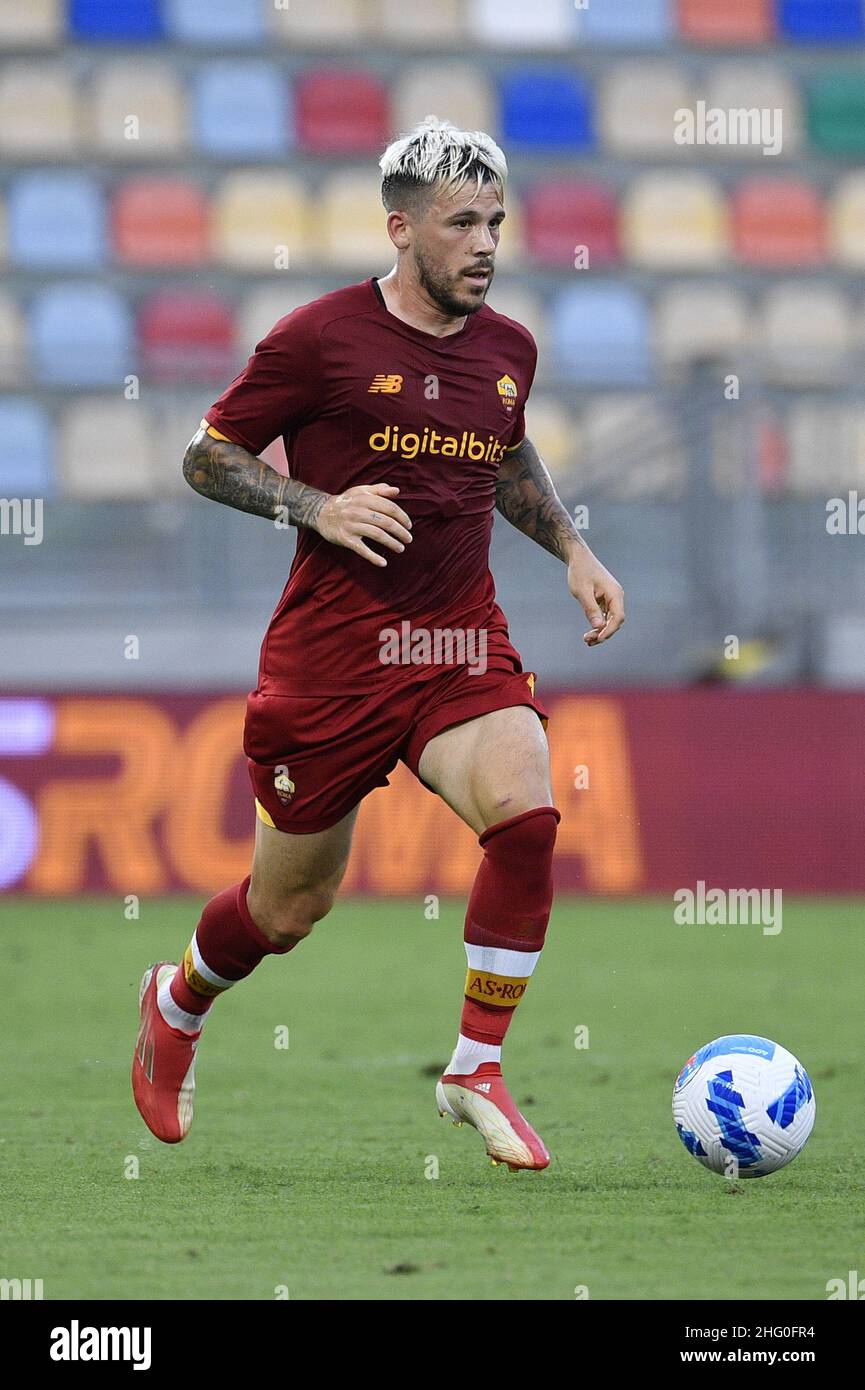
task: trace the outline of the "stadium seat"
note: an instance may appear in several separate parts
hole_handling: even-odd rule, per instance
[[[17,301],[4,292],[0,292],[0,387],[5,388],[18,385],[27,380],[29,371],[25,320]]]
[[[757,117],[749,120],[746,129],[751,143],[729,143],[711,147],[711,158],[726,155],[734,159],[753,158],[760,160],[799,153],[803,140],[803,116],[799,85],[779,63],[730,61],[718,63],[711,71],[706,87],[706,104],[709,109],[756,111]],[[776,154],[764,155],[764,147],[779,150]],[[780,119],[775,113],[781,111]]]
[[[330,176],[321,187],[315,218],[315,250],[325,263],[369,275],[386,273],[394,263],[395,253],[386,231],[385,218],[377,186],[366,170],[340,172]]]
[[[808,122],[811,141],[817,150],[844,156],[862,156],[865,151],[865,83],[860,69],[829,72],[814,78],[808,86]]]
[[[392,94],[394,131],[405,132],[430,114],[440,115],[463,129],[491,131],[497,126],[497,101],[486,73],[479,64],[454,62],[416,64],[402,70],[398,76]]]
[[[89,121],[93,141],[99,151],[127,160],[160,157],[181,152],[186,144],[186,118],[185,99],[177,72],[171,64],[147,58],[133,63],[125,59],[101,64],[94,74],[90,90]],[[128,123],[131,113],[135,116],[137,124]]]
[[[660,46],[669,43],[672,38],[673,0],[591,0],[582,8],[574,7],[572,11],[577,39],[590,46],[619,44],[640,47]]]
[[[865,173],[857,172],[849,175],[838,184],[830,199],[828,209],[828,235],[831,255],[841,265],[859,269],[865,268]]]
[[[195,381],[223,382],[230,374],[234,359],[233,354],[234,325],[230,309],[222,299],[208,291],[184,290],[159,290],[143,304],[139,314],[138,331],[142,363],[142,375],[158,382]]]
[[[249,44],[258,45],[265,39],[263,7],[259,0],[208,0],[203,4],[198,0],[163,0],[163,12],[168,39],[210,47],[219,46],[229,47]]]
[[[332,69],[305,74],[297,80],[295,96],[295,124],[297,141],[301,147],[315,154],[343,154],[379,152],[392,136],[388,89],[380,80],[362,71]]]
[[[554,363],[563,381],[587,386],[648,384],[651,375],[648,313],[642,297],[629,287],[619,284],[595,283],[570,287],[559,294],[553,305],[550,330]]]
[[[775,35],[774,0],[677,0],[677,16],[679,33],[682,39],[701,45],[720,45],[733,47],[768,43]]]
[[[298,307],[311,302],[325,293],[325,287],[318,282],[302,281],[293,278],[273,281],[249,294],[242,303],[235,317],[235,358],[238,363],[244,363],[255,347],[270,331],[277,322]]]
[[[860,43],[865,36],[865,15],[861,0],[779,0],[779,28],[783,37],[810,44],[818,42],[835,43]]]
[[[768,291],[762,309],[762,336],[766,376],[769,380],[791,386],[820,385],[836,385],[848,380],[852,369],[851,351],[853,340],[850,308],[842,292],[834,286],[787,282]]]
[[[581,501],[589,489],[597,488],[605,500],[631,500],[676,496],[685,476],[686,464],[676,426],[667,409],[654,398],[643,393],[619,392],[612,396],[593,397],[581,413],[578,423],[579,448],[574,483]]]
[[[748,312],[742,295],[727,284],[689,283],[674,285],[662,292],[655,307],[654,324],[654,339],[657,352],[665,366],[676,369],[703,359],[727,359],[734,362],[747,342]]]
[[[86,41],[110,41],[125,42],[158,40],[164,37],[160,0],[68,0],[68,24],[71,38]]]
[[[64,28],[64,0],[27,0],[26,4],[7,3],[0,6],[0,50],[54,45],[62,40]]]
[[[269,25],[275,37],[296,49],[319,46],[324,47],[336,46],[349,48],[364,36],[376,17],[369,0],[292,0],[288,7],[267,6]]]
[[[591,148],[594,143],[591,96],[588,86],[579,75],[539,70],[519,69],[503,78],[501,85],[501,126],[505,141],[534,150],[557,149],[574,151]]]
[[[76,386],[111,386],[119,392],[127,375],[137,371],[132,323],[126,302],[113,290],[99,284],[70,283],[49,286],[38,293],[31,305],[28,317],[31,353],[37,380],[47,385]]]
[[[678,66],[659,60],[644,60],[618,63],[606,76],[599,88],[596,121],[599,141],[610,150],[626,154],[658,154],[673,156],[679,161],[689,153],[688,148],[674,143],[675,111],[693,106],[693,96],[686,72]]]
[[[263,157],[286,153],[289,141],[289,110],[286,80],[281,72],[268,62],[255,60],[232,61],[221,59],[204,65],[192,80],[192,120],[195,142],[204,153],[217,157]]]
[[[227,265],[271,274],[278,269],[293,269],[308,262],[310,255],[308,244],[311,215],[308,209],[306,189],[300,180],[290,175],[255,171],[240,171],[227,177],[216,191],[212,205],[211,241],[213,257]],[[348,239],[349,232],[345,227],[342,234]],[[288,264],[283,264],[287,252]]]
[[[522,50],[567,47],[573,39],[572,21],[573,7],[571,0],[532,0],[531,5],[522,0],[468,0],[466,21],[469,34],[484,47],[512,47]]]
[[[752,265],[788,267],[817,265],[823,262],[826,254],[825,215],[820,194],[813,186],[797,179],[770,179],[754,178],[740,185],[733,198],[733,231],[734,253],[741,262]]]
[[[378,0],[378,32],[385,41],[413,48],[445,46],[459,47],[464,40],[464,25],[465,9],[464,0],[436,0],[435,5],[407,5],[404,0]]]
[[[544,265],[574,268],[577,247],[587,247],[588,263],[584,268],[591,269],[615,262],[619,256],[616,203],[614,196],[607,188],[595,183],[562,180],[538,185],[526,194],[524,207],[526,250],[533,261]]]
[[[24,398],[6,397],[0,401],[0,497],[51,497],[55,490],[52,428],[47,410],[34,401]]]
[[[526,286],[525,281],[509,278],[503,278],[498,271],[486,301],[492,309],[516,321],[530,332],[538,345],[539,355],[543,358],[546,352],[547,324],[547,313],[543,302],[538,294]]]
[[[152,470],[153,439],[161,430],[161,422],[155,430],[153,422],[149,421],[142,401],[92,398],[71,403],[62,413],[57,440],[58,470],[64,491],[68,497],[90,500],[152,498],[154,493]]]
[[[621,205],[620,226],[621,243],[625,257],[638,265],[660,269],[689,267],[712,269],[719,268],[727,258],[729,246],[729,215],[721,189],[709,176],[694,172],[644,174],[626,192]]]
[[[788,488],[795,494],[825,497],[833,491],[861,488],[865,485],[865,421],[861,408],[836,400],[824,401],[800,397],[792,402],[786,419],[786,433],[789,461],[787,475]]]
[[[127,181],[116,193],[112,205],[112,231],[115,256],[121,263],[146,266],[203,265],[209,255],[209,213],[205,197],[198,185],[175,178],[142,177]]]
[[[75,78],[67,68],[57,64],[16,61],[0,69],[0,154],[20,158],[33,156],[60,159],[77,151],[81,134],[80,104]]]
[[[106,257],[105,216],[101,195],[97,186],[87,175],[69,172],[36,172],[19,175],[10,185],[7,205],[9,258],[19,266],[62,268],[88,268],[101,265]]]
[[[566,484],[573,471],[576,452],[577,423],[573,413],[559,398],[533,393],[526,408],[526,430],[556,482],[561,486]]]

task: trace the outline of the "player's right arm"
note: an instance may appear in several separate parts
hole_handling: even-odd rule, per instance
[[[378,567],[386,567],[387,560],[369,548],[365,541],[371,540],[395,552],[402,552],[411,540],[411,520],[393,499],[400,489],[384,483],[356,486],[339,495],[328,493],[282,475],[257,456],[202,422],[186,449],[182,467],[186,481],[198,494],[242,511],[317,531],[327,542],[350,549]]]

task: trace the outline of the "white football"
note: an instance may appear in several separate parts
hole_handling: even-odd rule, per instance
[[[765,1176],[787,1165],[801,1152],[813,1128],[816,1110],[814,1094],[808,1074],[794,1055],[774,1042],[756,1035],[727,1035],[703,1046],[685,1063],[675,1083],[672,1106],[674,1122],[683,1144],[698,1161],[715,1173],[742,1178]]]

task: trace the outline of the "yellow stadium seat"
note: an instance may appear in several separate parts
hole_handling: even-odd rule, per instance
[[[22,384],[28,377],[26,334],[25,322],[17,301],[0,291],[0,387],[6,388]]]
[[[567,485],[575,475],[577,456],[577,425],[573,412],[558,398],[533,393],[526,407],[526,433],[537,449],[558,485]]]
[[[686,366],[701,358],[717,358],[730,361],[734,371],[737,358],[745,344],[748,324],[747,308],[742,295],[728,285],[702,284],[676,284],[660,294],[655,311],[655,343],[660,359],[665,366],[675,369]]]
[[[18,0],[5,0],[0,6],[0,49],[27,48],[39,45],[51,45],[60,42],[64,36],[65,6],[62,0],[26,0],[26,4]]]
[[[89,499],[104,498],[128,499],[152,497],[154,490],[152,467],[152,427],[141,402],[93,397],[82,399],[67,407],[61,417],[58,442],[59,472],[66,495]]]
[[[829,490],[836,489],[845,493],[847,489],[861,488],[865,482],[865,413],[862,408],[841,402],[799,398],[793,402],[788,413],[786,434],[788,450],[787,486],[793,491],[802,494],[818,493],[826,496]],[[827,439],[832,441],[832,447],[827,449]]]
[[[498,270],[488,295],[487,302],[491,308],[517,321],[531,333],[538,345],[540,358],[542,362],[546,347],[546,313],[542,299],[523,282],[503,277]]]
[[[677,145],[674,139],[676,111],[681,108],[693,108],[694,98],[687,75],[680,66],[657,60],[642,60],[620,63],[608,73],[599,84],[597,123],[599,141],[609,149],[622,153],[674,155],[679,163],[690,147]]]
[[[374,17],[373,8],[366,0],[292,0],[277,7],[274,2],[265,6],[271,29],[277,40],[296,48],[311,47],[349,46],[364,36]]]
[[[774,135],[773,127],[780,120],[781,155],[789,155],[800,151],[803,139],[802,112],[798,86],[778,64],[729,62],[719,64],[710,69],[705,98],[707,109],[717,108],[723,111],[741,110],[771,113],[781,111],[780,118],[772,115],[769,130]],[[763,156],[763,142],[740,144],[729,143],[711,147],[709,151],[713,156],[717,153],[739,159],[754,157],[764,160],[769,168],[778,156]]]
[[[406,132],[425,117],[432,114],[448,120],[460,128],[492,132],[497,124],[496,100],[491,84],[483,70],[471,63],[451,62],[409,66],[402,72],[395,85],[393,95],[395,134]]]
[[[396,252],[388,237],[385,223],[386,217],[381,201],[378,182],[371,170],[334,173],[325,181],[320,191],[315,220],[317,234],[316,246],[324,263],[370,274],[384,275],[396,260]]]
[[[852,317],[849,304],[841,291],[831,286],[797,282],[787,282],[771,289],[765,297],[762,308],[762,341],[767,379],[789,385],[837,385],[850,378],[853,338]]]
[[[78,150],[81,135],[80,102],[74,78],[68,69],[55,62],[27,62],[19,60],[4,67],[0,73],[0,153],[17,156],[32,156],[62,157]]]
[[[865,173],[857,172],[849,175],[839,183],[830,197],[828,207],[828,235],[830,254],[839,264],[858,269],[865,267]]]
[[[180,81],[171,65],[143,57],[134,61],[124,60],[104,63],[97,71],[90,86],[88,118],[90,137],[98,151],[125,159],[145,159],[181,151],[186,144],[186,108]]]
[[[729,213],[722,192],[713,179],[697,172],[684,171],[676,173],[655,173],[643,175],[627,190],[621,206],[621,241],[625,256],[638,265],[655,268],[715,268],[723,264],[729,253]]]
[[[378,0],[377,7],[373,0],[368,7],[378,12],[375,16],[376,32],[386,41],[413,47],[425,47],[458,44],[463,39],[464,0],[437,0],[433,5],[407,5],[404,0]]]
[[[322,284],[286,277],[283,281],[277,280],[252,291],[242,303],[236,316],[236,346],[239,359],[244,362],[259,341],[267,335],[277,321],[297,308],[318,298],[326,292]]]
[[[212,245],[214,258],[228,265],[269,274],[306,264],[309,258],[308,241],[309,229],[307,195],[303,183],[291,175],[265,171],[239,171],[225,179],[216,192],[212,210]],[[351,241],[353,233],[352,224],[348,221],[341,229],[344,240]]]

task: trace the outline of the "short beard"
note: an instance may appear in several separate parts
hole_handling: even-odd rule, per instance
[[[416,248],[412,248],[420,285],[430,298],[443,313],[453,317],[461,317],[471,315],[483,307],[488,289],[494,273],[493,267],[482,296],[466,305],[455,297],[449,284],[441,278],[436,278]]]

